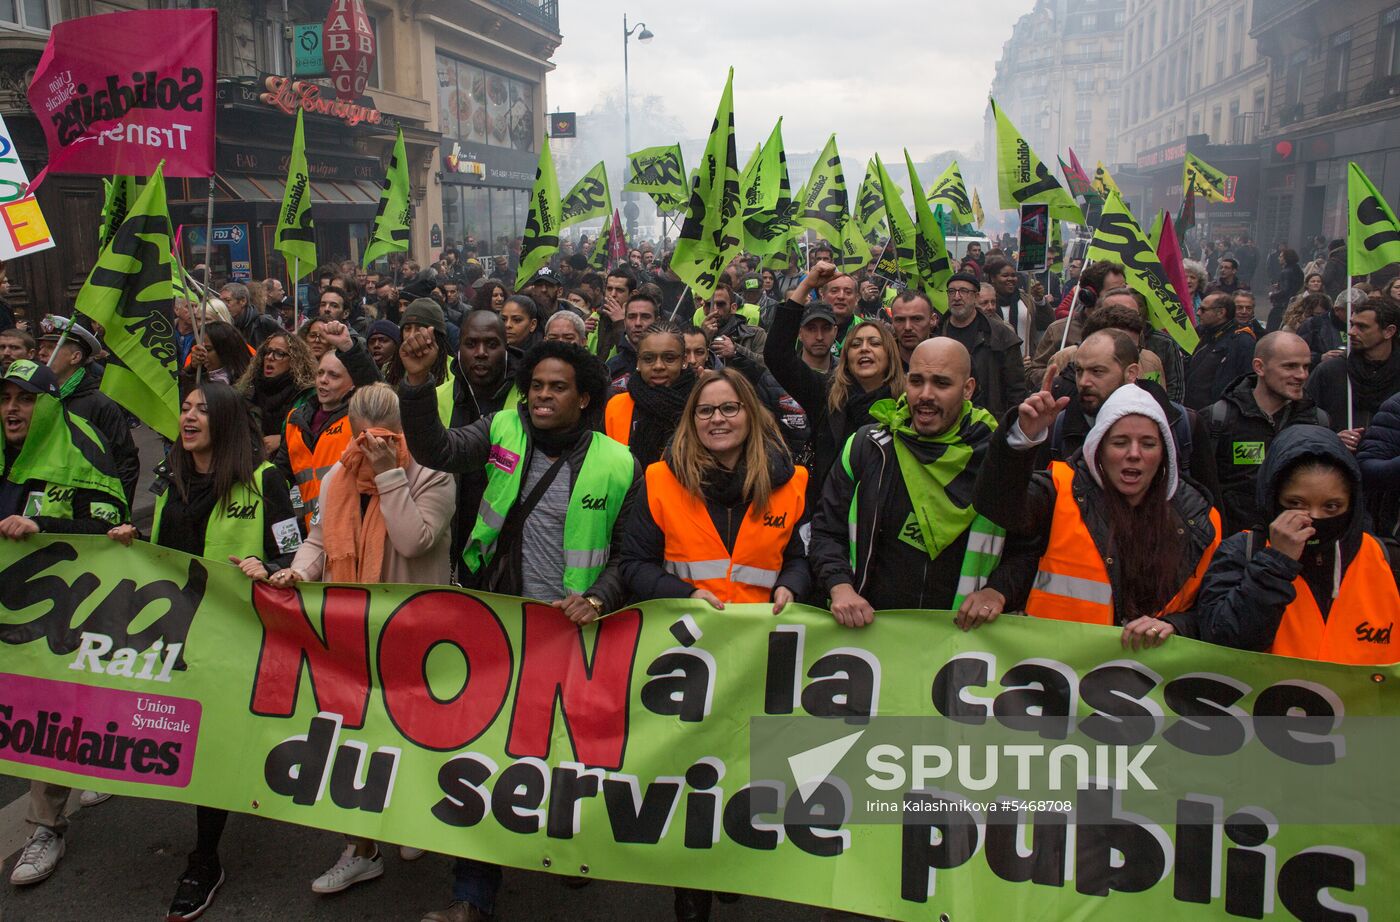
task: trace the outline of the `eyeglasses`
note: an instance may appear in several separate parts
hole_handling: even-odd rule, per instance
[[[290,357],[290,353],[286,351],[274,349],[269,349],[265,352],[265,356],[279,361],[288,360]]]
[[[732,420],[743,408],[739,402],[732,401],[717,405],[703,404],[697,405],[695,409],[695,417],[701,420],[711,420],[717,412],[723,418]]]
[[[652,353],[654,352],[645,352],[638,355],[639,364],[652,365],[660,363],[671,365],[682,361],[683,357],[680,353],[674,352]]]
[[[949,287],[946,293],[950,296],[972,296],[978,294],[977,290],[969,287],[957,286],[959,287]]]

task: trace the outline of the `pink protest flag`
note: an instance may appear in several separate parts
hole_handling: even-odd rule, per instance
[[[625,265],[628,261],[628,249],[619,213],[615,208],[614,212],[608,245],[608,260],[610,266]]]
[[[186,10],[141,10],[90,16],[58,23],[52,30],[27,96],[47,138],[51,172],[149,177],[163,159],[165,177],[209,177],[215,170],[216,12],[212,9]]]
[[[1171,214],[1164,214],[1161,236],[1155,252],[1176,294],[1192,324],[1196,323],[1193,301],[1190,295],[1183,263],[1183,257],[1172,221]]]

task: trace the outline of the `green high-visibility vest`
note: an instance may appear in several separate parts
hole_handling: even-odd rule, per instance
[[[41,489],[30,491],[26,498],[23,514],[26,518],[42,516],[71,521],[74,517],[73,507],[74,487],[58,484],[44,482]],[[93,500],[89,505],[91,515],[114,526],[122,523],[122,511],[117,503]]]
[[[596,582],[607,562],[613,528],[633,479],[634,461],[628,448],[600,433],[595,432],[570,496],[564,527],[564,589],[583,594]],[[490,427],[491,447],[486,469],[487,482],[476,521],[463,552],[463,562],[474,575],[493,559],[496,543],[507,516],[518,499],[528,461],[529,446],[523,420],[512,405],[493,415]]]
[[[450,427],[453,410],[455,406],[455,378],[449,362],[446,371],[444,381],[436,387],[436,396],[440,419],[444,427]],[[511,410],[519,404],[521,397],[517,384],[512,384],[502,408],[504,410]]]
[[[760,307],[756,304],[749,304],[742,301],[735,305],[736,311],[750,326],[760,326]],[[705,313],[703,309],[697,308],[692,317],[693,324],[697,329],[702,326],[705,319]]]
[[[266,526],[265,505],[260,490],[265,471],[273,466],[264,461],[255,471],[253,478],[258,490],[247,484],[239,483],[233,486],[227,499],[216,504],[206,524],[203,558],[226,562],[229,556],[262,558],[264,554],[264,537]],[[168,487],[157,499],[151,540],[152,544],[159,544],[160,529],[164,510],[171,491]],[[294,543],[289,535],[285,540],[279,535],[284,554],[299,547],[299,535]],[[295,528],[295,519],[290,519],[291,526]]]

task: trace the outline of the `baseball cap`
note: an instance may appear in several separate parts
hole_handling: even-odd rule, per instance
[[[11,363],[3,378],[4,381],[12,381],[22,389],[31,393],[48,395],[58,397],[60,388],[56,376],[50,368],[27,359],[19,359]]]
[[[836,326],[836,317],[830,306],[824,302],[819,301],[806,306],[801,319],[801,325],[804,326],[812,320],[823,319]]]
[[[558,276],[547,266],[541,266],[529,279],[526,283],[528,285],[542,282],[557,285],[562,284]]]

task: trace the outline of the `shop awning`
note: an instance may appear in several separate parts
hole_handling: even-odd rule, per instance
[[[311,185],[312,205],[377,205],[380,198],[379,185],[351,179],[323,180],[313,179]],[[220,173],[217,178],[241,201],[281,203],[285,192],[285,183],[283,179],[273,177]]]

